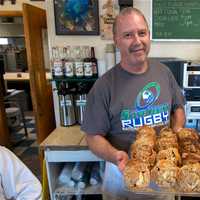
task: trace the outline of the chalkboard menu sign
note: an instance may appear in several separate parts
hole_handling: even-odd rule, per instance
[[[200,38],[200,0],[152,0],[152,39],[161,39],[166,40],[170,39],[175,40],[199,40]]]

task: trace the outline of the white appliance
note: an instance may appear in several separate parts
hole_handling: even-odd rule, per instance
[[[200,101],[187,101],[187,102],[185,106],[185,114],[186,112],[187,119],[195,119],[199,120],[200,118]]]
[[[183,82],[183,87],[186,88],[200,88],[200,62],[198,63],[185,63],[184,65]]]

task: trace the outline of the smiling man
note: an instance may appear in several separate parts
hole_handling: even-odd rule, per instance
[[[130,145],[135,140],[135,130],[144,125],[151,126],[158,130],[167,125],[172,127],[175,132],[184,126],[185,120],[185,116],[183,107],[185,102],[182,93],[169,69],[165,66],[153,60],[148,59],[148,55],[150,48],[150,35],[147,22],[142,13],[136,9],[131,7],[123,9],[116,19],[113,27],[114,39],[115,45],[119,48],[121,55],[121,61],[115,66],[96,81],[88,96],[86,110],[82,127],[82,130],[85,131],[89,148],[97,155],[107,161],[106,166],[104,182],[104,190],[105,192],[104,199],[146,199],[172,199],[175,197],[167,196],[158,196],[130,195],[124,190],[123,178],[122,173],[129,158],[128,153]],[[172,119],[173,123],[169,124]]]

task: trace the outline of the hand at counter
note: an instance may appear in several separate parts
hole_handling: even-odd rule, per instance
[[[123,172],[125,168],[126,164],[127,163],[129,159],[128,154],[124,151],[117,151],[116,155],[117,165],[120,171]]]

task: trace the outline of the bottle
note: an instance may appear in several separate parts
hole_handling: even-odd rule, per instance
[[[82,178],[78,181],[77,186],[77,188],[81,190],[85,188],[86,188],[87,184],[89,183],[90,175],[91,167],[91,163],[87,163],[87,165],[84,170],[84,172]]]
[[[98,67],[97,60],[95,56],[95,52],[94,47],[91,47],[91,57],[92,67],[93,77],[96,78],[98,77]]]
[[[65,77],[73,77],[74,75],[74,68],[73,63],[74,65],[72,56],[71,51],[71,50],[70,46],[68,46],[64,48],[65,59],[64,60],[64,73]]]
[[[90,56],[90,50],[89,46],[85,46],[83,47],[84,57],[83,61],[84,71],[84,77],[87,78],[91,78],[93,75],[92,64]]]
[[[65,163],[65,164],[62,170],[61,171],[60,175],[59,175],[58,179],[60,183],[65,184],[69,187],[74,187],[75,185],[75,181],[72,180],[71,177],[72,170],[74,166],[74,163]]]
[[[90,181],[89,181],[91,185],[98,185],[96,184],[100,183],[101,179],[100,174],[100,169],[99,162],[95,162],[92,166],[91,174],[90,177]]]
[[[83,177],[84,171],[87,165],[87,163],[85,162],[76,162],[74,167],[72,171],[72,175],[71,176],[73,180],[78,181]]]
[[[52,76],[55,78],[63,78],[63,62],[61,56],[61,52],[59,47],[53,47],[52,50],[52,64],[53,62],[52,71]]]
[[[75,56],[75,63],[74,61],[75,69],[75,76],[78,78],[82,78],[84,75],[83,61],[82,56],[81,47],[79,46],[75,47],[74,46]]]

